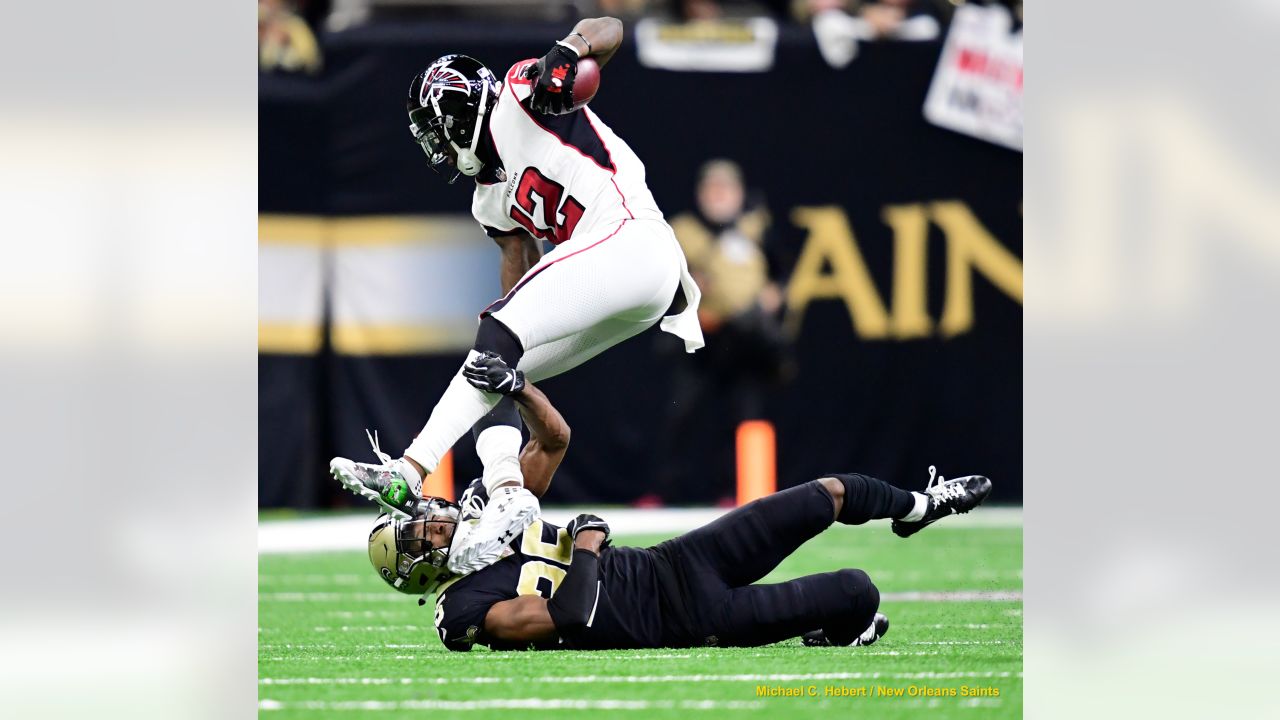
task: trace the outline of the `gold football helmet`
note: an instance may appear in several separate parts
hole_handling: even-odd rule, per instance
[[[420,502],[417,511],[410,519],[399,520],[386,513],[379,515],[368,539],[370,561],[384,581],[395,589],[406,594],[423,595],[431,593],[452,576],[447,567],[449,547],[433,547],[426,526],[430,523],[445,523],[456,525],[459,513],[459,505],[441,498],[431,497]]]

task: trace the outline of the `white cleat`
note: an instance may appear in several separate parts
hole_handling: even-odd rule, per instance
[[[405,460],[393,460],[379,448],[376,436],[370,436],[370,441],[381,464],[363,463],[340,457],[333,458],[330,463],[331,474],[349,491],[377,504],[394,517],[407,518],[413,515],[420,499],[421,481],[404,467]]]
[[[888,632],[889,622],[886,615],[876,612],[872,622],[863,633],[848,643],[840,643],[850,647],[867,646],[873,644]],[[802,635],[802,645],[813,647],[830,646],[838,645],[828,638],[824,630],[815,630]]]

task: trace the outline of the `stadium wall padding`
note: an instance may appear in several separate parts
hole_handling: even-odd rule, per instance
[[[763,73],[681,73],[640,67],[633,46],[625,46],[607,67],[593,109],[638,152],[657,201],[669,217],[691,208],[696,170],[705,159],[727,156],[742,164],[748,183],[767,199],[773,241],[806,275],[792,286],[797,377],[769,396],[768,415],[777,424],[780,486],[791,486],[827,472],[858,470],[913,488],[924,483],[930,464],[946,475],[981,473],[993,477],[997,501],[1021,501],[1022,193],[1021,154],[927,124],[921,109],[941,43],[869,44],[847,70],[829,69],[806,28],[783,28],[774,69]],[[260,76],[259,203],[264,225],[283,218],[314,224],[313,238],[262,233],[263,271],[320,262],[317,270],[261,277],[262,304],[294,318],[260,317],[259,504],[314,508],[344,502],[324,468],[332,454],[371,459],[363,429],[379,429],[383,447],[396,454],[418,431],[464,355],[467,318],[497,291],[497,250],[478,229],[465,229],[471,189],[463,182],[450,186],[434,175],[408,134],[403,105],[410,78],[439,54],[465,51],[501,72],[517,60],[542,54],[565,27],[398,24],[364,27],[324,38],[326,71],[317,77]],[[661,466],[678,468],[671,500],[700,504],[733,495],[733,420],[727,397],[702,407],[684,450],[668,458],[654,455],[675,362],[687,362],[652,330],[543,385],[573,427],[573,442],[548,503],[621,503],[644,494]],[[419,251],[417,263],[449,256],[451,281],[415,282],[411,263],[391,282],[378,264],[399,262],[372,250],[360,266],[343,253],[361,244],[361,223],[391,219],[421,225],[420,242],[453,249],[454,255]],[[415,311],[442,327],[426,344],[395,341],[395,333],[352,330],[361,312],[397,314],[402,297],[407,318]],[[469,436],[455,450],[458,483],[479,471]],[[311,297],[318,272],[322,302],[290,303],[291,293]],[[421,277],[439,277],[439,268],[425,268]],[[369,268],[345,281],[351,267]]]

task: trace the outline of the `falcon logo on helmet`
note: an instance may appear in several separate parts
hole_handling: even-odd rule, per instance
[[[433,170],[441,174],[451,165],[457,170],[448,181],[453,184],[461,175],[476,176],[485,165],[476,153],[486,115],[497,101],[500,87],[495,75],[480,62],[468,56],[455,54],[441,57],[413,79],[406,104],[412,135],[428,157]]]
[[[419,97],[419,103],[425,107],[433,100],[437,102],[445,91],[460,92],[470,97],[471,87],[466,77],[456,69],[441,65],[433,65],[428,71],[423,82]]]

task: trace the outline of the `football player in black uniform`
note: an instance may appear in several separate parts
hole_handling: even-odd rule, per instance
[[[829,475],[749,503],[702,527],[650,548],[610,546],[608,525],[595,515],[580,515],[562,528],[538,519],[508,546],[505,556],[484,568],[458,578],[445,568],[457,523],[474,521],[486,500],[479,479],[465,491],[461,506],[436,498],[425,500],[409,521],[381,516],[370,539],[371,560],[387,582],[403,592],[425,595],[436,592],[435,625],[442,641],[450,650],[468,650],[477,643],[495,649],[607,649],[704,646],[759,646],[803,635],[807,645],[868,645],[887,630],[887,619],[877,612],[880,593],[865,572],[853,568],[811,575],[776,584],[755,584],[797,548],[835,522],[856,525],[878,518],[893,518],[892,530],[904,538],[947,516],[972,510],[990,493],[991,481],[979,475],[946,480],[934,475],[924,493],[909,492],[868,476],[854,473]],[[545,492],[567,446],[568,425],[540,391],[526,381],[509,382],[511,370],[496,355],[483,358],[467,379],[488,392],[500,381],[516,387],[509,394],[530,427],[532,437],[520,456],[526,487],[539,496]],[[514,406],[504,401],[485,422],[519,423]]]

